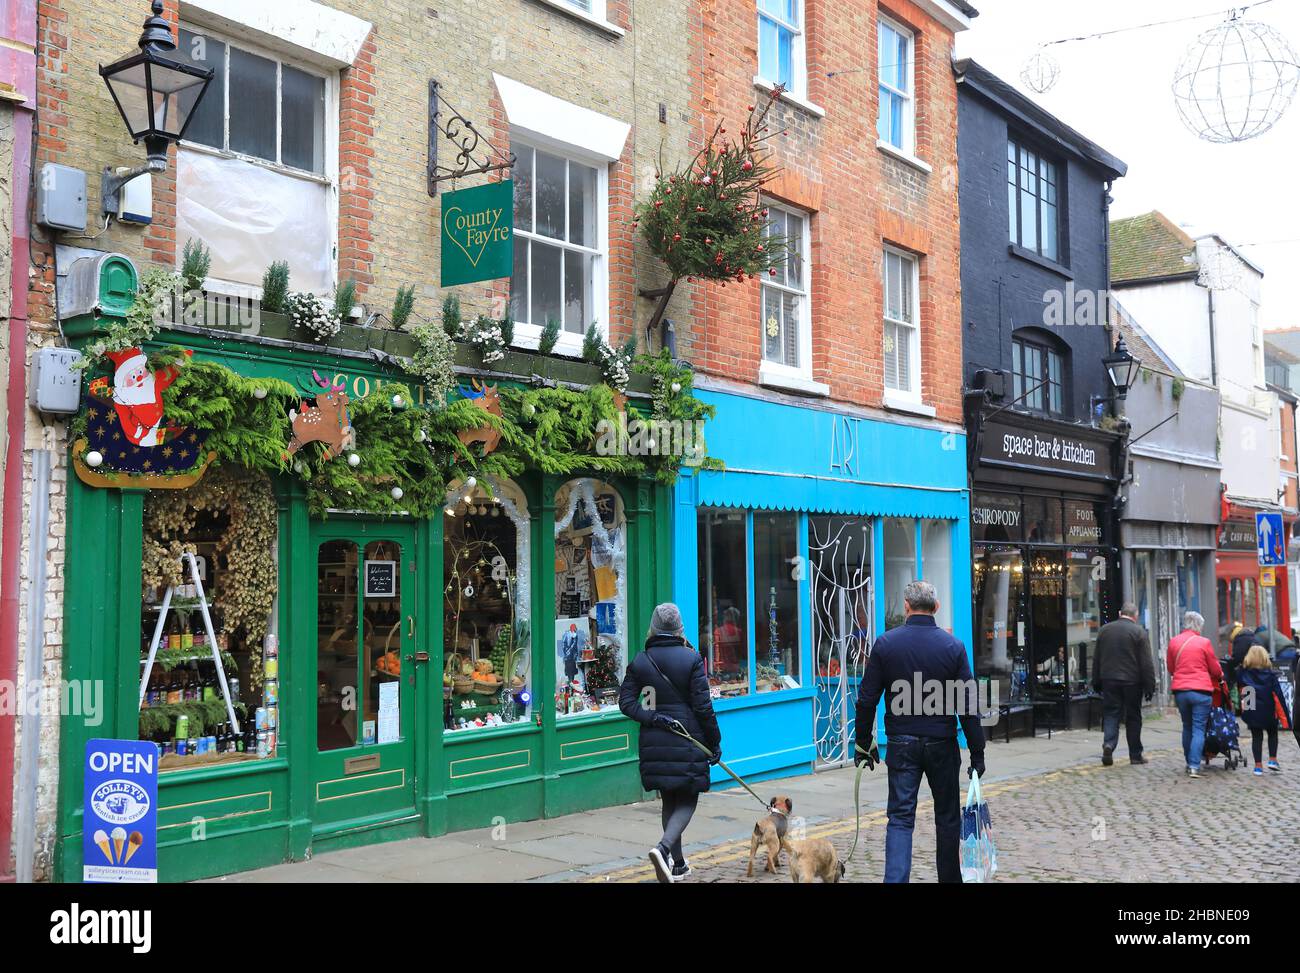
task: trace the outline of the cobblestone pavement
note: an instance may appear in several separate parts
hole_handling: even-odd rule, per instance
[[[1282,750],[1283,773],[1255,779],[1248,765],[1229,772],[1217,761],[1197,781],[1185,778],[1181,751],[1166,749],[1147,752],[1150,763],[1136,767],[1121,758],[1109,769],[1093,762],[987,786],[999,859],[998,881],[1037,882],[1172,882],[1227,881],[1296,882],[1300,877],[1300,834],[1295,827],[1300,809],[1300,762],[1293,751]],[[745,877],[750,843],[730,841],[688,856],[695,873],[686,882],[790,882],[784,854],[780,873]],[[883,879],[885,813],[876,809],[863,814],[861,839],[844,881],[879,882]],[[933,804],[927,799],[918,805],[911,879],[915,882],[935,882]],[[847,856],[854,837],[854,817],[809,826],[809,837],[830,837],[842,859]],[[648,867],[638,866],[590,877],[586,881],[654,881]]]

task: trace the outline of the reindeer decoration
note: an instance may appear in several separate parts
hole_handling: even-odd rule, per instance
[[[462,394],[474,401],[478,407],[492,415],[500,417],[502,412],[497,386],[482,383],[477,379],[471,379],[472,391],[467,392],[462,388]],[[483,447],[483,454],[487,455],[496,449],[501,438],[501,433],[489,424],[471,429],[461,430],[457,435],[462,444],[467,448],[474,443],[481,443]]]
[[[312,374],[315,384],[325,391],[318,391],[304,384],[299,385],[308,394],[314,393],[314,406],[309,406],[305,400],[299,404],[301,411],[289,410],[293,434],[283,458],[287,459],[309,442],[319,441],[325,444],[324,458],[328,460],[355,446],[355,434],[350,422],[348,408],[349,400],[343,385],[332,385],[313,370]]]

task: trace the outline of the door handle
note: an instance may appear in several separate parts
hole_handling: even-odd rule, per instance
[[[413,615],[408,615],[408,630],[407,634],[408,638],[414,638],[415,626]]]
[[[414,661],[419,662],[429,662],[429,653],[426,651],[420,651],[415,653],[414,657]]]

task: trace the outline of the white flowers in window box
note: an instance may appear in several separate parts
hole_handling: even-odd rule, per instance
[[[315,342],[324,343],[338,334],[342,327],[342,320],[334,312],[331,304],[311,293],[292,293],[285,302],[285,309],[296,327],[310,334]]]

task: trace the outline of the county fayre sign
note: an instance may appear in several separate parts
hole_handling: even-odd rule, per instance
[[[444,193],[441,198],[442,220],[441,245],[441,283],[443,287],[511,276],[513,264],[513,181],[507,180],[467,189]]]
[[[1110,445],[1107,441],[1073,434],[1046,432],[1030,428],[1019,428],[994,420],[985,423],[982,433],[981,462],[1090,477],[1108,478],[1112,477]]]

